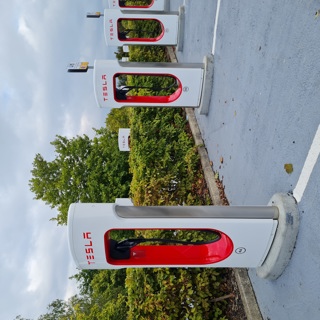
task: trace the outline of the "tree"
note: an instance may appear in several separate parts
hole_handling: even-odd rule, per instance
[[[126,271],[125,269],[121,269],[117,270],[100,270],[93,273],[88,273],[83,270],[75,277],[78,281],[82,281],[83,276],[87,285],[89,277],[90,279],[90,288],[80,290],[80,295],[74,295],[66,301],[60,299],[56,299],[47,306],[48,312],[40,316],[37,320],[98,320],[102,319],[109,320],[126,320],[128,311],[127,300],[127,291],[125,287]]]
[[[37,154],[33,162],[32,177],[29,181],[30,190],[35,194],[35,199],[42,200],[53,208],[58,208],[58,216],[52,220],[56,220],[59,225],[66,224],[69,205],[75,202],[114,202],[115,198],[127,197],[128,195],[131,178],[131,174],[129,173],[128,154],[119,151],[117,134],[111,132],[105,128],[95,130],[96,135],[92,140],[86,135],[80,136],[70,139],[57,135],[55,140],[50,143],[54,146],[56,156],[53,161],[47,161],[41,154]]]
[[[97,273],[99,273],[99,270],[88,269],[84,269],[82,270],[81,270],[76,274],[70,277],[69,279],[75,279],[78,285],[78,289],[80,290],[80,294],[83,295],[87,295],[92,293],[92,288],[91,283]]]
[[[122,46],[117,48],[117,52],[114,52],[115,56],[117,60],[122,60],[123,57],[127,57],[128,55],[128,53],[123,51],[123,47]]]
[[[42,315],[37,319],[39,320],[68,320],[75,319],[73,310],[70,304],[66,301],[59,299],[57,299],[52,302],[47,307],[48,311],[46,314]]]
[[[106,120],[106,126],[109,131],[113,133],[118,133],[119,128],[129,128],[130,126],[130,108],[126,107],[121,107],[123,108],[114,108],[110,111],[109,115]]]
[[[127,304],[127,290],[125,289],[126,269],[120,269],[118,270],[101,270],[94,278],[91,284],[92,286],[92,293],[91,297],[93,304],[94,302],[97,318],[97,319],[116,320],[126,320],[127,318],[128,307]]]

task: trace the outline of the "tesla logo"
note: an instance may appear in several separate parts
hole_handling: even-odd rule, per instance
[[[106,74],[104,74],[101,76],[102,84],[102,92],[103,100],[106,101],[108,100],[108,89],[107,78]]]
[[[85,239],[84,246],[86,248],[84,248],[86,256],[87,263],[90,265],[95,263],[94,259],[94,253],[93,244],[91,236],[91,232],[84,232],[83,235],[83,239]]]
[[[242,247],[240,247],[236,249],[235,252],[235,253],[240,254],[244,254],[246,252],[246,248]]]
[[[110,40],[113,40],[114,38],[114,30],[115,32],[114,27],[113,20],[111,19],[109,19],[109,30]]]

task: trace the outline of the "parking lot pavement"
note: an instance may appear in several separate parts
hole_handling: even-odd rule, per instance
[[[177,53],[179,62],[202,62],[205,55],[211,54],[214,47],[214,81],[208,115],[198,115],[197,119],[210,159],[223,180],[227,197],[232,205],[266,205],[273,194],[280,192],[292,192],[297,199],[300,213],[300,225],[298,239],[290,263],[281,277],[275,281],[265,280],[256,276],[255,270],[248,270],[263,318],[266,319],[318,319],[320,314],[320,276],[318,271],[320,263],[320,250],[319,239],[320,216],[318,213],[320,205],[320,168],[318,155],[320,150],[320,134],[318,130],[320,122],[320,15],[320,3],[316,1],[262,1],[237,0],[231,1],[221,0],[219,10],[217,15],[217,1],[198,1],[186,0],[179,3],[185,5],[185,26],[183,50]],[[178,5],[179,1],[175,1],[173,5]]]

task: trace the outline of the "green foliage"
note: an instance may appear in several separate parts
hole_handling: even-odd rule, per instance
[[[55,319],[64,320],[68,320],[75,319],[73,310],[71,306],[68,302],[65,301],[60,299],[57,299],[52,302],[47,307],[48,311],[46,314],[42,315],[37,319],[40,320],[57,320]]]
[[[50,143],[54,146],[56,156],[53,161],[47,161],[38,153],[33,161],[32,177],[29,182],[30,189],[35,195],[35,199],[40,199],[53,208],[57,208],[59,212],[55,219],[58,224],[66,224],[69,205],[75,202],[114,202],[115,198],[127,197],[131,178],[129,171],[128,160],[128,154],[119,151],[118,146],[118,138],[116,134],[105,128],[95,130],[96,135],[92,140],[86,135],[80,136],[70,139],[60,136],[56,136],[56,139]]]
[[[193,182],[198,172],[199,164],[199,158],[192,139],[186,131],[186,121],[184,113],[180,110],[172,108],[134,108],[131,112],[132,116],[131,129],[131,150],[129,159],[130,167],[133,176],[130,190],[131,196],[135,205],[166,205],[181,204],[187,201],[188,192],[191,192]]]
[[[156,45],[148,46],[137,45],[129,47],[129,53],[123,52],[123,47],[118,47],[117,52],[115,52],[115,55],[118,60],[120,60],[124,57],[129,57],[129,62],[169,62],[168,56],[165,47]],[[149,31],[144,35],[146,36],[153,37],[154,35],[159,34],[159,26],[157,23],[156,25],[150,21],[151,25],[146,26],[142,27],[138,25],[133,21],[123,21],[124,26],[119,26],[123,32],[126,28],[134,30],[140,29]],[[134,31],[129,32],[129,36],[133,36],[135,35]],[[140,21],[139,23],[145,24],[145,21],[143,22]],[[127,24],[130,22],[130,25]]]
[[[97,319],[120,320],[126,320],[126,317],[128,309],[126,306],[127,296],[127,291],[125,288],[125,283],[126,273],[124,268],[119,270],[103,270],[98,273],[94,278],[91,284],[93,292],[92,297],[95,305],[99,307],[99,313]]]
[[[194,242],[198,242],[213,241],[218,239],[219,237],[215,232],[207,230],[193,230],[183,229],[179,230],[176,229],[172,230],[168,229],[164,230],[160,229],[144,230],[143,229],[135,231],[135,237],[139,238],[152,239],[169,239],[173,241],[177,240],[179,241]],[[157,243],[153,243],[153,245],[157,245]],[[145,242],[149,245],[151,243]]]
[[[212,269],[188,268],[170,268],[136,269],[127,269],[126,285],[128,292],[128,306],[129,304],[128,320],[140,319],[149,320],[182,319],[221,319],[221,313],[223,315],[224,303],[213,303],[213,297],[221,294],[219,288],[220,276],[218,272]]]
[[[127,38],[156,38],[160,36],[163,31],[160,22],[156,20],[152,19],[119,19],[118,22],[118,28],[119,32],[124,32]]]
[[[166,51],[164,47],[156,46],[130,46],[129,49],[129,60],[132,62],[160,62],[167,61],[167,56]]]
[[[175,79],[171,76],[166,76],[134,75],[128,75],[126,80],[126,85],[135,87],[137,88],[130,91],[129,95],[134,96],[169,96],[174,93],[178,89],[178,85]]]
[[[99,320],[103,319],[108,320],[126,320],[128,311],[127,302],[127,292],[125,285],[126,272],[123,268],[119,270],[108,270],[96,271],[90,283],[90,289],[87,294],[76,295],[72,297],[67,301],[59,299],[54,300],[47,308],[48,312],[40,316],[37,320]]]
[[[117,60],[121,60],[124,57],[128,57],[128,53],[123,51],[123,47],[121,46],[122,47],[118,47],[116,52],[114,52],[115,56]]]
[[[127,109],[129,108],[113,108],[110,112],[106,120],[106,127],[110,132],[114,134],[118,134],[119,127],[120,128],[129,128],[130,126],[130,117],[129,113]]]
[[[126,0],[125,3],[126,6],[136,6],[140,5],[142,6],[146,6],[151,4],[153,0]]]
[[[80,270],[77,274],[70,277],[70,279],[73,279],[77,281],[78,287],[79,290],[81,295],[87,295],[92,293],[92,288],[91,283],[94,277],[100,271],[96,270],[88,269],[89,270],[83,269],[85,270]]]
[[[133,230],[123,230],[119,229],[117,230],[111,230],[109,231],[110,235],[110,238],[114,240],[119,241],[126,239],[131,238],[135,236],[135,231]]]

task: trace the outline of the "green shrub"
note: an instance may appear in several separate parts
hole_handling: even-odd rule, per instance
[[[177,319],[197,319],[201,320],[208,319],[223,319],[222,317],[224,306],[224,302],[218,303],[213,302],[213,297],[221,295],[219,288],[220,287],[221,275],[213,269],[188,268],[159,268],[137,269],[127,269],[126,287],[128,291],[128,304],[129,308],[127,320],[140,319],[156,320]]]
[[[133,175],[130,191],[133,202],[137,205],[166,205],[183,204],[187,199],[187,195],[192,189],[192,184],[199,167],[199,158],[192,139],[190,137],[185,130],[187,122],[183,111],[175,108],[135,108],[132,110],[131,125],[131,150],[129,158],[130,169]]]

